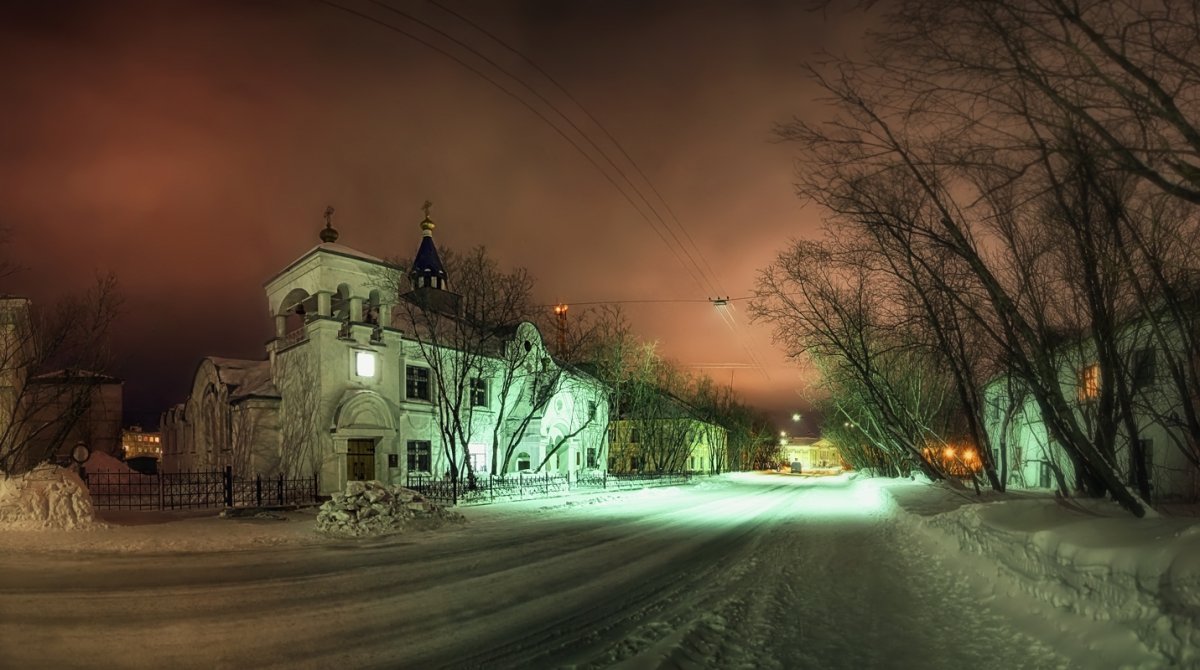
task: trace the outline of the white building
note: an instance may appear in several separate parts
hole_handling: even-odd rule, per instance
[[[1186,349],[1179,343],[1174,326],[1165,320],[1155,325],[1142,318],[1125,324],[1119,336],[1123,369],[1115,372],[1133,392],[1132,413],[1151,486],[1152,500],[1200,500],[1200,471],[1186,454],[1197,449],[1182,420],[1185,404],[1196,400],[1183,396],[1171,379],[1171,365],[1191,365]],[[999,376],[985,387],[985,424],[998,466],[1001,441],[1007,448],[1008,485],[1025,488],[1056,488],[1055,470],[1059,470],[1069,487],[1075,484],[1075,470],[1069,457],[1050,435],[1035,398],[1017,382]],[[1079,425],[1089,435],[1095,435],[1102,376],[1091,341],[1086,338],[1065,344],[1057,352],[1061,392],[1068,401]],[[1114,446],[1115,468],[1125,482],[1135,486],[1129,436],[1123,423],[1118,427]]]
[[[233,467],[238,474],[318,475],[322,494],[342,489],[347,481],[374,479],[402,485],[410,473],[441,477],[451,469],[437,422],[450,419],[436,399],[436,376],[416,340],[393,321],[397,298],[387,278],[399,269],[383,260],[337,243],[338,234],[328,221],[318,243],[265,283],[265,293],[276,330],[262,361],[207,357],[199,364],[188,400],[165,412],[162,420],[163,472]],[[600,384],[588,376],[558,365],[546,350],[537,327],[524,322],[506,330],[505,347],[516,347],[541,368],[554,367],[554,385],[525,389],[536,384],[535,375],[516,375],[505,389],[498,374],[470,380],[467,423],[471,467],[478,474],[532,469],[572,475],[589,466],[602,467],[607,458],[594,453],[603,449],[608,420],[606,396]],[[453,303],[450,284],[433,244],[433,223],[426,215],[420,248],[408,276],[424,301]],[[521,422],[514,419],[514,407],[541,392],[542,403]],[[506,438],[497,450],[495,435]]]

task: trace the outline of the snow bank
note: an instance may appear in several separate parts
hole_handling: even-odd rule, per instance
[[[1134,632],[1145,646],[1161,655],[1176,667],[1200,667],[1200,521],[1193,518],[1136,519],[1106,501],[1062,501],[1047,497],[976,503],[959,494],[943,490],[954,509],[930,514],[929,506],[907,505],[903,489],[919,484],[882,484],[898,501],[898,521],[951,551],[966,551],[992,560],[976,564],[995,566],[986,577],[997,592],[1024,592],[1054,606],[1094,620],[1115,622]]]
[[[29,530],[54,529],[69,530],[102,527],[96,520],[87,488],[74,472],[45,462],[25,474],[10,476],[0,473],[0,530]]]
[[[316,529],[327,534],[358,537],[384,535],[410,529],[433,529],[449,523],[462,523],[466,520],[461,514],[425,500],[418,492],[400,486],[390,487],[378,481],[348,483],[345,493],[335,493],[332,498],[321,506],[317,516]]]
[[[133,474],[138,472],[129,467],[127,463],[110,454],[97,451],[91,453],[84,465],[88,472],[109,472]]]

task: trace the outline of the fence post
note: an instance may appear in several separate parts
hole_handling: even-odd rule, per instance
[[[319,476],[317,472],[314,472],[313,479],[313,502],[316,502],[319,498],[319,482],[318,478]]]
[[[452,504],[456,506],[457,504],[458,480],[457,474],[453,479],[452,484]]]
[[[283,506],[284,500],[284,477],[282,471],[278,478],[278,504]]]
[[[158,488],[158,509],[161,510],[165,509],[164,504],[164,485],[163,474],[159,472],[156,472],[155,477]]]
[[[232,465],[226,465],[224,473],[224,489],[225,505],[228,507],[233,507],[232,474]]]
[[[262,506],[262,485],[261,474],[256,474],[256,506]]]

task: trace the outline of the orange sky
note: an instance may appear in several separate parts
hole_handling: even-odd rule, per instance
[[[524,265],[538,278],[538,296],[547,302],[708,298],[712,290],[695,282],[652,228],[582,155],[531,111],[446,56],[397,33],[321,4],[263,0],[119,2],[0,3],[0,223],[12,231],[8,252],[27,269],[0,290],[41,299],[85,287],[94,271],[116,270],[126,299],[116,342],[130,419],[152,422],[161,410],[184,399],[195,365],[204,354],[260,358],[272,328],[261,283],[315,243],[325,205],[334,205],[341,243],[381,256],[410,256],[417,248],[421,202],[433,200],[439,245],[463,248],[483,243],[505,265]],[[725,295],[748,296],[756,274],[792,237],[815,235],[821,222],[792,194],[792,147],[771,143],[771,124],[817,109],[800,67],[822,49],[834,49],[853,32],[789,2],[446,2],[550,71],[618,139],[670,205]],[[705,303],[627,305],[626,311],[642,336],[685,365],[750,362],[743,346]],[[749,401],[785,416],[805,405],[802,375],[773,348],[767,326],[750,326],[744,303],[736,303],[740,335],[767,365],[767,374],[744,368],[732,373],[733,384]],[[587,119],[521,60],[426,2],[396,0],[393,4],[469,42],[532,84],[583,126]],[[367,2],[346,2],[437,41],[481,69],[488,66],[456,46]],[[729,369],[712,374],[728,382]]]

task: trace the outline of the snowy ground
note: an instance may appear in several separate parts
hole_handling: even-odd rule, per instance
[[[1065,668],[1172,667],[1160,650],[1150,650],[1124,625],[1069,613],[1063,606],[1001,584],[1009,575],[951,546],[959,535],[937,525],[962,511],[927,516],[962,504],[944,489],[835,477],[733,475],[685,487],[465,508],[469,524],[372,540],[326,539],[313,534],[314,512],[291,512],[283,520],[141,513],[107,516],[108,527],[82,531],[4,532],[0,546],[0,667],[449,667],[992,668]],[[919,515],[903,512],[896,499]]]

